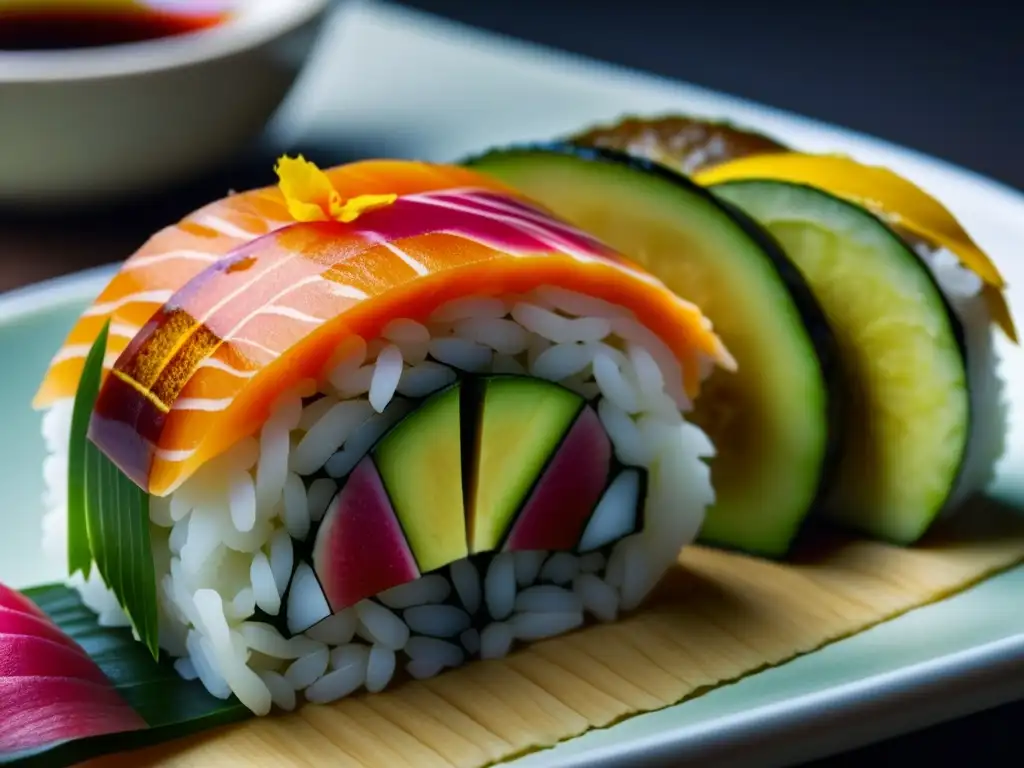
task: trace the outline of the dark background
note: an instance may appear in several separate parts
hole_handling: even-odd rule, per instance
[[[716,89],[887,139],[954,162],[1024,190],[1024,4],[1019,0],[837,0],[617,0],[404,0],[401,4],[546,45]]]
[[[497,32],[719,90],[884,138],[947,160],[1024,190],[1024,3],[1020,0],[860,0],[856,2],[777,0],[623,0],[603,3],[591,0],[403,0],[403,4]],[[1005,707],[813,764],[813,768],[911,765],[1024,766],[1024,748],[1018,735],[1024,728],[1024,703]]]

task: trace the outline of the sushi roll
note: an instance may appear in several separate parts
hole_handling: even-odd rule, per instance
[[[729,124],[682,117],[633,118],[578,134],[573,141],[586,146],[615,147],[686,173],[721,199],[752,217],[777,241],[811,287],[836,337],[844,382],[844,428],[837,476],[822,500],[821,513],[844,526],[903,545],[917,541],[938,518],[953,513],[988,485],[1004,449],[1007,418],[993,326],[1014,344],[1018,339],[1004,294],[1005,283],[997,268],[942,203],[889,169],[865,165],[845,156],[803,154],[758,133]]]
[[[401,161],[368,161],[323,171],[301,159],[281,159],[278,186],[229,196],[158,233],[128,260],[81,318],[53,360],[35,399],[48,449],[46,537],[55,556],[68,559],[73,583],[104,625],[131,625],[139,640],[172,656],[181,675],[199,679],[215,697],[236,696],[255,713],[338,699],[358,690],[381,691],[400,673],[423,679],[473,658],[501,658],[517,643],[553,636],[637,607],[697,532],[713,494],[706,462],[715,451],[705,433],[686,419],[703,381],[736,365],[702,313],[620,254],[493,179],[463,168]]]

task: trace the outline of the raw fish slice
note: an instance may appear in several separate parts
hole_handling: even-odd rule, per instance
[[[473,552],[486,552],[499,548],[535,485],[551,486],[544,469],[560,462],[556,457],[584,406],[583,398],[570,390],[541,379],[494,377],[482,383],[482,398],[477,409],[479,422],[476,426],[476,444],[465,448],[471,453],[469,464],[474,467],[468,486],[468,535]],[[586,462],[592,452],[601,450],[600,437],[591,445],[583,445],[583,453],[572,456],[565,466],[569,476],[563,480],[571,487],[579,470],[586,474]],[[535,510],[544,518],[551,517],[545,526],[552,525],[567,513],[571,516],[572,511],[558,506]],[[545,496],[544,491],[539,489],[534,495]]]
[[[120,696],[113,687],[73,678],[37,677],[0,677],[0,758],[24,750],[36,749],[57,742],[115,733],[121,733],[148,728],[146,722]]]
[[[612,453],[610,440],[593,408],[589,406],[582,411],[531,494],[512,529],[506,546],[507,550],[538,550],[561,551],[574,549],[607,483]]]
[[[417,579],[420,574],[372,458],[367,456],[353,471],[345,485],[330,505],[317,536],[313,556],[314,568],[332,609],[338,611],[390,588]]]
[[[22,613],[28,613],[36,616],[49,622],[49,617],[30,600],[19,592],[6,587],[0,583],[0,608],[5,608]]]
[[[626,307],[680,359],[690,396],[697,394],[701,353],[730,368],[734,364],[698,309],[589,236],[535,208],[510,204],[508,212],[491,212],[480,206],[452,202],[453,191],[475,177],[464,171],[437,166],[431,191],[400,197],[382,208],[377,204],[352,221],[307,221],[279,229],[232,252],[182,286],[131,341],[101,389],[89,436],[136,483],[154,495],[167,495],[206,462],[264,423],[281,392],[318,375],[325,360],[350,333],[374,338],[388,321],[399,315],[423,320],[439,303],[469,294],[522,293],[544,284],[563,286]],[[396,165],[365,163],[340,169],[332,179],[358,175],[359,190],[380,188],[382,181],[366,182],[384,169],[391,183]],[[493,183],[480,177],[475,189],[458,191],[462,201],[494,203]],[[244,373],[225,373],[244,360]],[[420,173],[423,165],[410,163],[409,174]]]
[[[44,676],[74,678],[89,681],[99,685],[109,685],[109,680],[89,657],[80,651],[69,648],[66,644],[56,642],[47,638],[20,634],[11,634],[0,631],[0,678],[9,677],[40,677]]]
[[[0,635],[7,636],[27,636],[44,638],[55,643],[60,644],[87,657],[84,650],[47,618],[42,618],[34,614],[0,607]]]
[[[34,401],[35,408],[46,408],[61,399],[74,396],[88,350],[106,320],[111,319],[110,341],[104,367],[109,372],[118,355],[171,295],[198,274],[235,249],[293,222],[279,187],[272,186],[235,194],[203,207],[151,237],[124,265],[76,324],[53,359]],[[454,167],[439,169],[429,164],[399,161],[370,161],[324,171],[328,179],[342,197],[379,193],[413,194],[446,185],[485,187],[496,190],[506,190],[500,183]]]
[[[12,753],[42,747],[54,742],[146,728],[147,724],[122,698],[102,672],[77,644],[64,634],[27,598],[0,584],[0,760]]]

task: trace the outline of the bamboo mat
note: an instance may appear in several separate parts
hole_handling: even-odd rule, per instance
[[[1024,560],[1024,520],[994,502],[985,501],[909,550],[820,531],[807,537],[786,565],[699,547],[688,548],[645,607],[615,624],[594,626],[524,648],[504,660],[471,664],[427,681],[408,681],[385,693],[357,696],[329,706],[304,706],[296,713],[251,721],[194,738],[90,763],[91,768],[195,767],[238,763],[251,766],[456,766],[470,768],[509,759],[640,713],[662,708],[855,633],[914,608],[941,599]]]

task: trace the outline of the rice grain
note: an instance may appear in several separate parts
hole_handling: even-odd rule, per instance
[[[381,592],[378,597],[382,603],[390,608],[399,610],[418,605],[440,603],[447,599],[451,591],[451,583],[440,574],[428,574],[410,582],[405,583]]]
[[[533,641],[555,636],[569,631],[582,625],[584,619],[582,611],[549,613],[545,612],[527,612],[515,614],[511,620],[512,630],[516,639],[524,641]]]
[[[286,591],[292,574],[294,563],[294,549],[292,540],[287,531],[283,529],[279,529],[271,536],[269,562],[274,576],[274,580],[278,594],[283,596]]]
[[[382,349],[375,364],[374,371],[369,389],[369,402],[375,411],[381,414],[390,402],[396,391],[399,382],[402,376],[404,363],[401,350],[394,344],[389,344]]]
[[[602,621],[611,622],[616,620],[618,611],[618,596],[614,588],[609,585],[593,573],[582,573],[573,581],[573,589],[579,597],[584,609]]]
[[[357,616],[371,636],[372,641],[396,651],[404,648],[409,638],[409,628],[401,619],[384,606],[371,600],[364,600],[356,605]]]
[[[515,612],[539,612],[544,613],[575,612],[583,609],[582,603],[578,595],[567,589],[552,585],[538,585],[526,588],[516,596],[515,605]]]
[[[493,558],[485,576],[484,589],[485,598],[488,611],[494,619],[501,620],[507,617],[512,611],[514,606],[516,586],[514,561],[512,553],[502,552]]]
[[[309,475],[322,467],[355,429],[368,420],[374,411],[368,400],[358,399],[340,402],[335,405],[304,435],[290,459],[290,466],[293,471],[301,475]]]
[[[480,606],[482,594],[479,574],[474,564],[468,559],[463,558],[450,565],[450,577],[460,600],[466,611],[470,614],[475,614]]]
[[[453,643],[440,639],[429,637],[416,636],[410,638],[405,651],[412,660],[426,660],[434,662],[443,667],[456,667],[462,664],[464,660],[464,650]]]
[[[539,575],[540,581],[549,581],[559,585],[570,583],[579,571],[579,559],[569,552],[556,552],[544,563]]]
[[[368,692],[373,693],[382,691],[393,677],[396,666],[396,655],[393,650],[376,644],[371,650],[365,676],[365,685]]]
[[[307,630],[305,635],[311,639],[334,646],[341,646],[351,641],[355,634],[358,619],[354,608],[347,608],[333,614]]]
[[[540,570],[548,556],[548,552],[541,550],[526,550],[514,552],[514,567],[517,586],[522,587],[531,584],[537,579]]]
[[[326,647],[314,651],[294,661],[285,671],[284,676],[288,683],[296,690],[303,690],[311,685],[327,671],[330,655]]]
[[[311,522],[320,522],[323,518],[330,503],[338,491],[338,485],[333,479],[321,477],[313,481],[307,491],[307,512]]]
[[[412,607],[404,611],[403,618],[411,631],[434,637],[452,637],[459,634],[470,626],[471,622],[470,615],[458,607],[447,605],[422,605]]]
[[[505,657],[510,650],[515,637],[511,626],[503,622],[491,622],[480,632],[480,655],[482,659],[495,659]]]
[[[281,595],[277,588],[275,578],[267,556],[262,552],[257,552],[251,564],[250,575],[255,602],[259,609],[272,616],[278,615],[281,607]]]
[[[293,711],[297,704],[297,699],[295,689],[283,675],[271,670],[266,670],[258,673],[260,678],[269,691],[274,705],[285,711]]]

